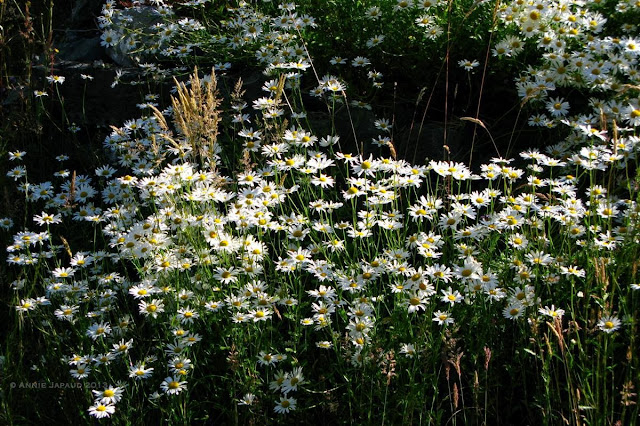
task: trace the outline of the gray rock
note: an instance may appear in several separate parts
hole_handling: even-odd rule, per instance
[[[58,61],[89,62],[106,59],[104,48],[100,44],[100,33],[96,23],[96,19],[101,13],[103,0],[76,0],[71,11],[70,15],[66,18],[64,35],[61,39],[54,42],[55,47],[59,50]]]
[[[148,33],[150,29],[156,24],[162,22],[162,17],[157,14],[155,8],[146,6],[129,8],[120,11],[118,16],[113,20],[117,22],[130,21],[126,24],[129,31],[139,33]],[[136,62],[147,62],[153,59],[151,54],[137,53],[135,62],[126,50],[126,47],[122,44],[107,48],[107,55],[118,65],[124,67],[131,67],[136,65]]]
[[[97,30],[96,22],[96,18],[101,14],[102,6],[104,2],[103,0],[76,0],[71,13],[70,21],[68,24],[68,28],[75,30]]]
[[[56,45],[59,51],[58,58],[59,60],[66,61],[90,63],[94,61],[106,59],[105,50],[100,44],[100,37],[85,38],[73,37],[68,37]]]

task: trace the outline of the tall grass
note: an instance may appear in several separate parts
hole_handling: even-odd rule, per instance
[[[188,79],[177,74],[169,106],[143,103],[141,116],[116,127],[105,140],[105,163],[94,170],[74,170],[67,156],[57,156],[56,173],[49,181],[33,181],[28,152],[11,147],[7,174],[26,203],[7,249],[11,288],[2,379],[2,402],[7,423],[109,419],[122,423],[299,423],[412,424],[633,424],[637,418],[638,252],[637,99],[636,52],[632,35],[614,40],[608,35],[623,27],[603,27],[601,11],[611,11],[614,24],[638,12],[617,5],[516,2],[414,2],[336,3],[321,21],[315,2],[250,4],[241,2],[224,10],[207,1],[153,6],[164,21],[150,29],[138,28],[126,19],[127,11],[107,1],[100,21],[105,46],[124,42],[134,58],[144,53],[159,63],[141,65],[150,73],[179,64],[216,63],[208,75],[193,69]],[[465,153],[447,145],[444,157],[409,162],[398,157],[400,129],[385,75],[421,74],[421,48],[434,49],[423,79],[438,85],[425,100],[417,98],[410,132],[422,132],[426,117],[440,109],[445,126],[457,116],[476,126]],[[484,118],[483,100],[498,90],[489,84],[494,63],[497,75],[516,71],[517,119],[503,131]],[[516,158],[503,158],[496,131],[516,140],[519,119],[527,113],[529,124],[566,137],[544,147],[523,149]],[[259,92],[227,73],[235,60],[265,71]],[[353,118],[359,109],[375,112],[370,127],[378,136],[365,139]],[[473,32],[468,42],[461,34],[474,20],[492,33]],[[475,151],[476,143],[495,145],[498,157]],[[323,28],[342,28],[340,38],[332,41]],[[378,73],[383,61],[395,54],[399,62]],[[463,107],[458,107],[460,86],[468,89]],[[345,64],[332,49],[346,47]],[[52,82],[50,96],[65,88]],[[1,222],[5,229],[13,226],[9,217]],[[468,157],[469,165],[450,159]]]

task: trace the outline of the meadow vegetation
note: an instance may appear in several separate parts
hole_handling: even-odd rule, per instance
[[[637,167],[640,121],[640,76],[638,71],[640,4],[637,0],[459,0],[277,1],[157,0],[125,2],[106,1],[97,20],[103,47],[123,51],[137,70],[134,75],[118,70],[110,88],[124,84],[140,92],[139,116],[111,126],[96,167],[81,170],[73,160],[83,145],[83,124],[69,121],[62,93],[66,78],[55,73],[55,45],[43,23],[39,42],[22,49],[29,61],[51,59],[51,71],[43,80],[22,72],[24,130],[4,128],[0,149],[11,212],[0,220],[7,259],[3,267],[4,341],[0,369],[3,424],[112,421],[118,424],[260,424],[328,422],[342,424],[633,424],[638,421],[640,281],[639,277],[640,177]],[[432,122],[442,123],[443,132],[436,156],[419,144]],[[33,128],[47,129],[72,142],[69,152],[54,152]],[[3,67],[3,87],[16,86],[17,68]],[[448,144],[455,125],[466,128],[463,144]],[[1,8],[28,16],[21,2],[5,0]],[[259,76],[258,90],[245,84],[240,75]],[[371,117],[365,138],[355,117]],[[140,27],[138,17],[151,14],[154,24]],[[161,94],[169,81],[172,93]]]

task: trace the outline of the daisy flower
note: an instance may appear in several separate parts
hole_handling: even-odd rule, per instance
[[[298,386],[304,383],[304,377],[302,373],[302,367],[296,367],[291,373],[286,375],[284,380],[282,384],[282,391],[285,395],[289,392],[298,390]]]
[[[149,302],[144,301],[140,302],[138,306],[140,313],[146,316],[150,316],[156,319],[160,313],[164,312],[164,304],[161,299],[154,299]]]
[[[52,271],[52,275],[57,278],[65,278],[73,276],[74,272],[76,271],[72,268],[58,267],[60,268],[56,268]]]
[[[16,160],[22,160],[26,154],[26,152],[24,151],[13,151],[15,152],[10,152],[8,153],[10,162],[11,161]]]
[[[18,166],[8,171],[10,172],[7,172],[6,176],[11,177],[16,181],[20,178],[26,175],[26,168],[23,166]],[[18,188],[23,192],[27,192],[28,188],[28,184],[24,183]]]
[[[253,321],[254,322],[265,321],[271,318],[273,312],[269,309],[263,308],[257,308],[249,312],[248,317],[252,319]]]
[[[276,363],[277,362],[277,358],[273,355],[271,353],[267,353],[264,351],[260,351],[258,357],[258,362],[262,365],[272,365]]]
[[[436,311],[432,320],[440,325],[447,325],[452,324],[454,323],[454,319],[452,318],[448,312],[438,311]]]
[[[190,359],[182,357],[177,357],[172,360],[169,364],[171,369],[174,374],[183,376],[187,374],[187,371],[193,367]]]
[[[613,316],[603,316],[599,321],[596,326],[602,331],[608,334],[612,333],[620,328],[621,322],[617,317]]]
[[[39,215],[35,215],[33,219],[37,224],[42,226],[47,225],[61,223],[62,219],[60,214],[51,214],[43,212]]]
[[[321,173],[319,176],[315,177],[311,180],[311,183],[316,186],[319,186],[323,188],[331,187],[334,185],[335,181],[333,177],[326,175]]]
[[[74,320],[74,316],[77,312],[79,310],[79,306],[71,305],[61,305],[60,308],[55,310],[54,314],[58,319],[63,320],[72,321]]]
[[[331,58],[330,63],[333,65],[343,65],[347,63],[345,58],[339,56],[335,56]]]
[[[571,265],[567,267],[563,266],[560,267],[561,273],[566,276],[574,276],[582,278],[585,277],[586,273],[584,269],[579,268],[576,266]]]
[[[111,326],[107,323],[95,323],[90,326],[86,333],[90,337],[94,340],[94,341],[100,337],[107,336],[111,331]]]
[[[316,342],[316,347],[323,349],[331,349],[333,345],[332,342],[328,341],[320,341]]]
[[[114,46],[118,43],[120,36],[117,32],[111,29],[109,29],[102,33],[100,38],[101,40],[101,45],[105,47],[109,47]]]
[[[379,119],[374,122],[374,125],[377,129],[389,132],[391,130],[392,126],[389,121],[388,119],[382,118],[383,119]]]
[[[284,382],[287,377],[287,375],[283,370],[279,370],[275,373],[274,377],[274,381],[273,379],[269,384],[269,389],[275,391],[279,391],[281,388]]]
[[[76,266],[82,268],[83,268],[87,267],[93,263],[94,258],[86,253],[79,252],[74,255],[70,262],[71,266]]]
[[[365,12],[365,16],[369,19],[373,20],[377,20],[382,14],[381,10],[380,8],[376,6],[372,6]]]
[[[33,299],[22,299],[19,305],[16,306],[16,310],[19,312],[25,312],[36,309],[36,301]]]
[[[111,386],[102,391],[94,390],[92,391],[96,398],[96,403],[100,403],[105,405],[114,404],[118,402],[122,399],[123,392],[124,392],[123,388]]]
[[[152,295],[158,291],[152,284],[148,283],[142,283],[129,288],[129,293],[136,299],[141,299]]]
[[[142,379],[146,379],[152,376],[154,368],[145,368],[144,364],[139,364],[132,366],[129,370],[129,377],[138,380]]]
[[[94,360],[92,360],[96,366],[105,365],[107,365],[116,358],[115,354],[111,352],[107,352],[105,353],[99,354],[92,359]]]
[[[161,389],[166,393],[170,395],[176,395],[185,390],[186,390],[186,386],[187,382],[185,381],[181,381],[179,377],[175,377],[167,376],[161,384]]]
[[[291,397],[285,396],[281,397],[279,403],[278,401],[275,407],[274,406],[274,411],[279,414],[284,414],[288,413],[296,408],[296,399]]]
[[[377,35],[371,38],[366,42],[366,46],[370,48],[371,48],[380,44],[384,39],[384,35]]]
[[[362,67],[370,65],[371,63],[368,58],[360,56],[358,56],[352,60],[352,66],[355,67]]]
[[[445,303],[450,303],[451,306],[462,301],[463,297],[458,290],[453,291],[451,287],[449,287],[445,290],[441,290],[442,295],[441,300]]]
[[[409,9],[413,6],[413,2],[409,0],[397,0],[397,2],[395,6],[394,5],[394,10],[397,11],[407,10]]]
[[[254,404],[256,396],[254,394],[250,393],[246,393],[243,397],[238,403],[238,405],[245,406],[250,406]]]
[[[218,301],[210,301],[205,303],[205,309],[210,312],[216,312],[220,310],[224,305],[224,302]]]
[[[85,363],[78,363],[78,364],[75,369],[70,370],[70,373],[74,378],[79,379],[83,379],[88,377],[91,370]]]
[[[479,66],[479,62],[476,60],[471,61],[467,59],[463,60],[460,60],[458,63],[459,66],[467,71],[472,71],[477,67]]]
[[[115,343],[112,345],[112,349],[113,347],[112,353],[119,354],[127,353],[129,350],[133,345],[133,339],[128,339],[130,340],[126,341],[123,339],[118,342],[119,343]]]
[[[401,345],[400,353],[404,354],[407,358],[412,358],[416,355],[416,351],[414,345],[410,343],[406,343]]]
[[[637,104],[629,104],[625,109],[624,107],[623,116],[625,117],[626,121],[629,125],[634,127],[636,126],[640,126],[640,106]]]
[[[516,319],[520,317],[521,317],[524,312],[524,308],[521,303],[512,303],[503,309],[503,316],[508,319]]]
[[[544,307],[539,309],[539,313],[548,316],[552,318],[560,318],[564,315],[565,311],[562,309],[556,309],[554,305],[553,304],[550,308],[547,306]]]
[[[226,268],[218,267],[212,277],[225,284],[230,283],[237,281],[237,277],[238,271],[236,271],[234,267]]]
[[[88,410],[89,414],[97,418],[106,418],[111,416],[115,411],[115,406],[112,404],[105,404],[98,402],[91,406]]]
[[[408,304],[408,313],[416,313],[421,310],[425,310],[428,299],[425,295],[419,292],[410,294]]]
[[[198,312],[197,312],[193,310],[189,307],[185,307],[178,310],[177,314],[177,318],[179,319],[182,324],[188,323],[192,323],[195,318],[196,320],[199,316]]]
[[[554,117],[558,117],[565,116],[568,112],[570,107],[569,103],[562,98],[551,98],[546,104],[546,108],[549,113]]]
[[[2,228],[6,230],[9,230],[12,226],[13,228],[14,223],[12,219],[7,217],[3,217],[5,218],[0,218],[0,228]]]
[[[63,84],[65,80],[65,76],[49,75],[51,76],[47,76],[46,78],[49,83],[62,84]]]

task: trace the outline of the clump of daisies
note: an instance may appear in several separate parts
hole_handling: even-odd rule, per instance
[[[629,260],[637,251],[640,210],[635,189],[628,177],[637,167],[637,102],[621,86],[636,82],[633,38],[583,43],[580,34],[599,33],[605,19],[578,4],[565,8],[516,2],[497,11],[505,24],[524,34],[497,41],[495,57],[516,57],[526,43],[540,43],[547,67],[527,70],[517,85],[523,100],[536,102],[546,110],[531,122],[567,126],[568,138],[543,150],[526,150],[517,159],[494,157],[476,169],[456,161],[433,159],[417,165],[397,158],[393,142],[394,120],[379,115],[370,125],[379,132],[364,152],[344,152],[336,129],[319,134],[307,119],[302,90],[332,111],[349,106],[371,107],[347,96],[348,82],[335,75],[316,76],[300,32],[315,25],[313,18],[297,12],[295,3],[278,4],[276,17],[263,15],[243,1],[231,11],[235,18],[221,24],[233,35],[203,40],[196,46],[180,45],[187,32],[202,29],[190,20],[171,23],[173,9],[160,1],[154,3],[160,22],[141,36],[112,1],[103,10],[103,44],[130,43],[131,53],[143,48],[156,55],[187,55],[213,44],[252,53],[266,71],[259,96],[245,99],[241,84],[223,101],[213,89],[216,73],[198,76],[178,88],[171,108],[145,104],[142,117],[127,121],[105,138],[104,145],[116,161],[86,173],[71,173],[60,155],[60,168],[49,181],[31,182],[22,151],[11,151],[9,172],[33,212],[8,245],[6,262],[21,272],[12,285],[16,316],[53,329],[46,335],[67,352],[60,363],[70,380],[117,383],[92,392],[88,414],[101,419],[125,411],[122,407],[143,398],[166,412],[216,386],[228,386],[228,393],[250,414],[254,408],[289,416],[312,404],[313,395],[351,386],[353,378],[372,372],[366,383],[373,389],[383,356],[397,349],[409,361],[411,377],[419,377],[437,392],[441,378],[419,369],[431,350],[448,356],[456,340],[476,343],[484,336],[515,336],[526,346],[546,332],[536,325],[565,326],[576,342],[589,332],[628,338],[635,329],[625,321],[634,310],[633,299],[637,281]],[[398,1],[388,7],[368,8],[366,19],[378,20],[388,12],[410,16],[428,39],[437,39],[444,30],[428,11],[442,10],[445,2]],[[591,103],[598,116],[569,116],[576,110],[563,95],[551,93],[566,84],[613,96],[608,102],[594,98]],[[331,65],[348,67],[376,90],[385,79],[365,54],[350,59],[334,56]],[[221,130],[214,132],[176,109],[208,104]],[[390,38],[377,32],[365,42],[371,50],[383,46]],[[94,239],[86,246],[80,238],[67,240],[66,225]],[[476,59],[463,59],[458,65],[471,72],[480,64]],[[188,1],[185,7],[200,7],[206,2]],[[150,73],[163,73],[154,65],[146,65]],[[2,227],[10,229],[13,221],[4,218]],[[200,136],[207,133],[206,150]]]

